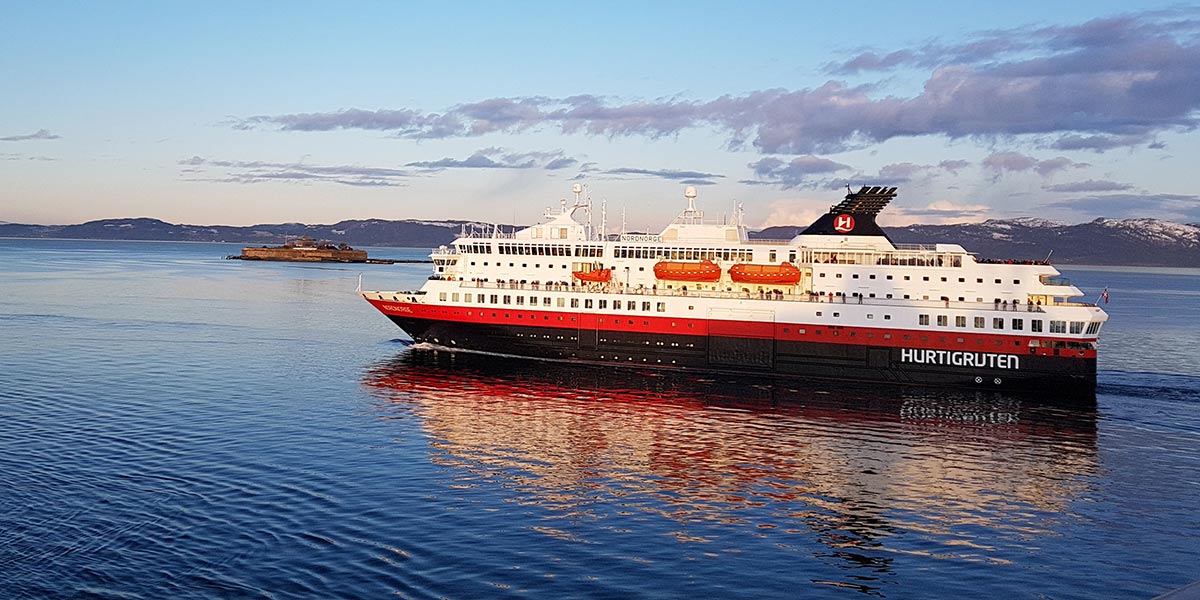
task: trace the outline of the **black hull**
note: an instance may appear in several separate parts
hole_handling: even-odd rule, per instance
[[[919,364],[904,360],[903,348],[862,345],[804,342],[745,337],[680,335],[455,322],[389,315],[392,321],[418,341],[450,348],[528,357],[640,367],[651,367],[788,378],[811,378],[904,384],[944,386],[1001,391],[1037,392],[1069,397],[1094,396],[1096,381],[1095,358],[1019,355],[1019,369],[941,364]]]

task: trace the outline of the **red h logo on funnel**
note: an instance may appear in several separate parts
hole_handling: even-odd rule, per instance
[[[855,221],[852,215],[846,214],[840,214],[835,218],[833,228],[840,233],[847,233],[853,230],[855,226]]]

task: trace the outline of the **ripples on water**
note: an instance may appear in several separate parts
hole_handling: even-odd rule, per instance
[[[5,280],[0,317],[0,598],[317,597],[630,597],[1145,598],[1200,577],[1197,439],[1200,435],[1194,344],[1179,363],[1148,373],[1155,359],[1133,344],[1118,354],[1110,344],[1096,404],[1065,406],[1039,399],[908,389],[786,386],[409,349],[397,330],[351,293],[359,270],[213,260],[234,250],[204,245],[0,241]],[[1143,314],[1127,310],[1106,334],[1161,327],[1156,310]],[[366,271],[368,280],[393,278],[395,286],[420,284],[423,265]],[[1187,285],[1120,274],[1111,289],[1176,289]]]

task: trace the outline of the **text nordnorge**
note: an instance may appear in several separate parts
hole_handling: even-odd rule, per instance
[[[924,349],[912,349],[902,348],[901,353],[901,362],[924,364],[995,368],[1018,370],[1020,356],[1011,354],[1001,354],[977,352]]]

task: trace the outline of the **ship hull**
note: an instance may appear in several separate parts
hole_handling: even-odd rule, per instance
[[[718,373],[758,374],[766,378],[812,378],[895,384],[946,386],[1001,391],[1033,391],[1067,397],[1093,396],[1095,392],[1096,360],[1092,357],[1023,354],[1000,354],[881,346],[857,343],[811,342],[775,339],[750,332],[742,335],[698,335],[610,330],[589,327],[573,328],[529,324],[473,323],[384,313],[418,343],[428,343],[451,349],[486,352],[537,358],[610,364],[625,367],[678,369]]]

